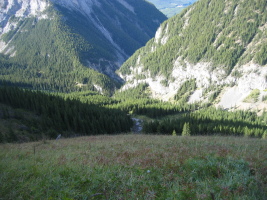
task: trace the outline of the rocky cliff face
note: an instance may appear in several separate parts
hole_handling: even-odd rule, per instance
[[[262,109],[266,107],[267,73],[266,65],[267,61],[266,51],[267,47],[267,5],[265,0],[247,2],[240,0],[228,0],[224,1],[208,0],[201,0],[188,8],[179,15],[166,21],[157,31],[154,38],[148,42],[146,46],[135,53],[130,59],[125,62],[120,71],[121,77],[127,82],[124,86],[123,90],[145,82],[149,84],[153,97],[169,101],[184,99],[189,103],[198,102],[211,102],[216,105],[228,108]],[[181,94],[181,87],[185,87],[186,82],[195,82],[196,86],[185,93]]]
[[[14,28],[17,24],[18,23],[12,23],[12,19],[11,21],[10,18],[19,17],[23,18],[33,16],[40,18],[48,18],[48,16],[43,13],[47,8],[50,4],[48,1],[34,0],[4,0],[0,2],[1,13],[0,11],[0,25],[1,23],[0,32],[1,35],[8,32]]]
[[[44,66],[57,64],[60,65],[59,60],[66,60],[60,64],[65,65],[65,62],[71,62],[69,68],[75,68],[75,63],[79,63],[84,66],[106,75],[113,80],[121,82],[121,80],[114,72],[134,51],[144,45],[154,34],[160,24],[167,18],[152,5],[143,0],[115,0],[111,1],[107,0],[4,0],[0,2],[1,13],[0,11],[0,53],[6,58],[12,58],[7,61],[13,64],[19,63],[31,67],[33,63]],[[60,49],[68,55],[58,55],[52,64],[48,60]],[[28,63],[24,58],[28,50],[32,51],[31,55],[26,55]],[[82,80],[73,80],[73,82],[82,82],[83,79],[89,77],[83,77]],[[42,68],[38,71],[44,71]]]

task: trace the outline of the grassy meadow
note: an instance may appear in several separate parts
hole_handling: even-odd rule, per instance
[[[129,135],[101,136],[94,136],[55,140],[46,140],[32,143],[12,144],[0,144],[0,199],[60,199],[64,200],[77,199],[170,199],[207,199],[236,199],[245,200],[252,199],[263,200],[267,199],[267,140],[242,137],[200,136],[192,137],[128,134]]]

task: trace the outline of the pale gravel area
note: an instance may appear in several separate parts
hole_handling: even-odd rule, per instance
[[[265,108],[267,108],[267,104],[263,102],[262,101],[262,97],[266,95],[267,95],[266,88],[267,90],[267,71],[266,67],[262,67],[252,63],[249,63],[238,68],[242,75],[241,77],[234,80],[235,87],[228,87],[224,88],[224,90],[221,95],[220,102],[216,105],[226,108],[251,109],[254,110],[261,110]],[[256,89],[260,90],[260,94],[259,99],[257,102],[253,103],[244,103],[243,100],[255,89]],[[230,78],[232,77],[228,77],[228,79]]]
[[[225,91],[221,98],[220,103],[217,105],[224,108],[232,108],[238,106],[238,104],[244,100],[250,93],[250,91],[245,91],[247,92],[241,91],[238,87],[235,87],[231,88],[225,88]]]
[[[178,58],[174,64],[174,68],[172,74],[174,81],[169,83],[167,87],[162,85],[161,81],[165,80],[164,76],[158,76],[152,79],[149,72],[143,72],[141,64],[135,68],[131,67],[132,75],[123,77],[128,82],[124,85],[123,90],[134,87],[141,83],[148,83],[153,97],[166,101],[172,100],[180,87],[186,80],[192,79],[196,79],[197,89],[192,94],[189,99],[189,103],[200,102],[207,101],[209,95],[212,91],[208,94],[203,93],[205,89],[209,89],[211,86],[224,87],[220,95],[216,100],[216,106],[228,109],[245,109],[260,110],[267,109],[267,104],[261,100],[263,96],[267,96],[267,68],[251,63],[241,66],[236,66],[236,70],[240,71],[241,77],[235,77],[231,75],[225,76],[224,70],[210,70],[212,63],[198,63],[194,65],[186,62],[186,67],[181,65]],[[261,90],[258,102],[252,103],[244,103],[243,100],[255,89]],[[144,74],[147,78],[140,80],[136,80],[134,74]]]
[[[203,100],[202,93],[203,95],[203,90],[201,89],[199,89],[195,91],[190,97],[188,103],[196,103],[202,100]]]

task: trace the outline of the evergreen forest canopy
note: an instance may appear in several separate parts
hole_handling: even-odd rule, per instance
[[[1,70],[0,78],[10,84],[34,89],[56,91],[67,92],[83,90],[96,90],[93,84],[100,86],[105,94],[109,94],[117,87],[121,84],[112,80],[106,76],[97,72],[94,70],[83,66],[78,53],[82,54],[86,51],[94,56],[96,53],[87,41],[77,35],[73,34],[69,28],[63,24],[59,15],[53,20],[40,20],[34,25],[36,18],[28,18],[23,21],[20,21],[21,25],[15,30],[3,35],[2,38],[5,42],[12,41],[10,42],[16,46],[16,56],[12,57],[0,54]],[[17,34],[18,29],[31,30]],[[81,87],[77,86],[79,82],[83,85]]]
[[[120,72],[125,75],[131,73],[130,67],[144,66],[144,71],[149,71],[152,77],[159,75],[164,75],[169,80],[171,80],[171,73],[173,69],[174,63],[179,58],[180,65],[185,65],[184,61],[194,64],[201,62],[211,62],[214,68],[224,69],[228,75],[231,72],[234,66],[238,65],[245,64],[251,61],[263,66],[267,64],[267,60],[266,47],[267,49],[266,34],[267,12],[267,2],[264,0],[253,0],[249,1],[231,0],[223,1],[201,0],[183,10],[182,13],[170,18],[161,25],[162,31],[160,38],[157,38],[159,42],[154,38],[149,41],[146,46],[140,49],[121,66]],[[161,44],[160,40],[168,38],[166,44]],[[135,78],[140,79],[140,75]]]
[[[86,13],[60,5],[56,2],[49,7],[43,13],[51,18],[39,18],[36,16],[16,17],[15,14],[9,18],[9,24],[16,24],[10,31],[3,34],[0,38],[7,46],[2,54],[0,52],[0,80],[5,81],[12,85],[47,91],[68,92],[92,90],[101,92],[102,94],[111,95],[115,89],[120,87],[123,81],[115,72],[121,62],[127,58],[137,49],[144,45],[154,34],[159,24],[167,18],[152,5],[142,0],[128,2],[135,8],[135,13],[130,12],[122,4],[117,1],[109,1],[101,0],[101,8],[97,6],[92,6],[92,17],[88,17]],[[104,35],[108,33],[112,39]],[[137,26],[132,26],[133,22]],[[103,31],[101,27],[106,27]]]
[[[34,112],[35,119],[27,122],[26,130],[28,130],[26,134],[24,134],[24,129],[17,133],[15,133],[11,126],[6,134],[0,131],[1,142],[7,142],[18,141],[22,138],[27,141],[45,138],[56,138],[60,133],[63,136],[86,135],[111,134],[125,132],[129,132],[132,125],[132,122],[130,118],[126,113],[119,110],[106,108],[90,103],[83,103],[78,100],[68,98],[64,99],[57,95],[47,94],[36,91],[24,90],[17,88],[0,86],[0,103],[10,106],[17,109],[22,109]],[[0,108],[1,120],[6,120],[11,118],[11,112],[5,107]],[[23,122],[25,120],[22,115],[14,117],[19,119]]]
[[[266,128],[267,118],[267,114],[265,111],[259,118],[255,112],[247,111],[240,111],[230,112],[226,110],[213,108],[206,104],[191,104],[181,103],[175,104],[151,99],[137,95],[146,85],[142,87],[132,90],[132,93],[120,94],[114,98],[107,97],[94,92],[80,92],[68,94],[47,94],[42,92],[26,90],[7,86],[0,86],[0,115],[1,123],[6,123],[9,129],[0,131],[0,142],[7,142],[40,140],[46,138],[54,139],[60,134],[65,137],[69,137],[83,135],[90,135],[124,133],[130,132],[133,126],[133,122],[129,114],[136,116],[146,116],[143,126],[143,133],[152,134],[182,135],[186,126],[187,131],[187,135],[228,135],[267,138],[267,132]],[[14,120],[23,128],[16,130],[9,121]],[[25,115],[26,110],[33,113],[30,121],[27,112]],[[11,106],[14,110],[7,107]]]

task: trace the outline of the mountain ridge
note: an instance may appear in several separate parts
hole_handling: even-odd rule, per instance
[[[6,0],[0,5],[3,10],[0,16],[3,28],[0,30],[1,56],[1,62],[4,67],[1,79],[8,80],[12,79],[13,82],[26,82],[31,85],[38,81],[45,84],[36,87],[40,89],[52,88],[52,90],[69,91],[84,89],[93,89],[105,93],[111,93],[122,84],[122,80],[115,72],[125,59],[126,59],[137,49],[145,44],[153,35],[160,23],[167,18],[152,5],[142,0],[135,1],[131,0],[118,0],[110,2],[106,0],[96,1],[83,1],[77,0],[69,1],[63,0],[59,1],[41,0]],[[27,74],[23,80],[15,80],[14,74],[20,74],[20,69],[13,68],[16,72],[11,71],[10,65],[23,65]],[[62,74],[61,76],[52,74],[53,80],[43,76],[53,73],[53,67]],[[57,84],[55,79],[60,79],[66,83]],[[148,11],[141,15],[143,9]],[[72,74],[70,77],[68,73]]]
[[[236,0],[229,0],[225,2],[212,1],[208,0],[201,0],[185,9],[182,13],[164,22],[157,31],[154,38],[149,41],[146,46],[140,49],[130,58],[126,61],[119,71],[120,75],[127,82],[123,89],[134,87],[140,83],[148,83],[152,92],[152,96],[158,98],[165,100],[185,100],[185,102],[211,102],[219,106],[226,108],[232,108],[236,107],[245,108],[261,108],[266,106],[262,100],[266,95],[266,72],[265,68],[259,66],[267,65],[266,52],[267,41],[266,38],[266,14],[267,7],[265,1],[253,1],[246,4],[242,1]],[[184,95],[177,95],[183,84],[193,79],[196,84],[196,88]],[[260,90],[257,102],[249,103],[242,102],[255,88]],[[229,103],[225,99],[238,91],[238,95]]]

